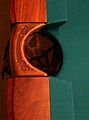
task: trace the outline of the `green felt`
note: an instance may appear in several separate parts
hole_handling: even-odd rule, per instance
[[[56,77],[60,78],[64,78],[67,81],[71,81],[73,85],[74,110],[75,116],[75,120],[89,120],[89,0],[68,0],[68,11],[67,16],[68,14],[68,20],[66,24],[64,25],[58,30],[51,31],[58,39],[60,42],[62,46],[64,54],[64,59],[63,66],[58,76]],[[57,90],[55,87],[55,91]],[[69,118],[68,120],[70,120]],[[55,1],[56,3],[56,0]]]
[[[51,98],[51,120],[74,120],[74,110],[73,99],[72,86],[71,82],[68,82],[62,79],[59,79],[54,77],[50,77],[50,82]]]
[[[52,28],[58,27],[65,23],[67,20],[67,0],[47,0],[47,16],[49,27]]]

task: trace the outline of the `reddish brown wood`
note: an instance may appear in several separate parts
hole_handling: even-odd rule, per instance
[[[14,120],[14,114],[13,107],[13,103],[14,89],[14,81],[15,83],[14,78],[8,77],[4,78],[6,79],[6,120]]]
[[[12,32],[10,42],[11,40],[10,49],[10,58],[11,58],[10,60],[11,64],[12,72],[14,76],[46,76],[48,75],[44,72],[40,70],[35,67],[29,62],[27,60],[25,56],[24,47],[24,46],[26,42],[27,39],[28,41],[28,37],[32,35],[33,33],[42,29],[45,25],[44,23],[37,23],[31,24],[33,23],[27,24],[29,23],[25,24],[27,23],[23,24],[17,24],[14,28]]]
[[[46,25],[45,23],[47,22],[46,5],[46,0],[11,0],[10,3],[10,22],[13,23],[18,23],[12,30],[10,42],[10,60],[11,70],[14,77],[12,78],[7,78],[6,98],[6,106],[7,116],[7,120],[50,120],[50,99],[49,82],[49,78],[44,76],[47,76],[47,73],[43,72],[42,70],[38,69],[35,67],[29,62],[27,60],[25,56],[24,47],[25,43],[29,36],[30,36],[35,32],[40,30]],[[41,77],[33,77],[35,76],[43,76]],[[26,24],[22,23],[24,22],[28,24]]]
[[[47,22],[46,7],[46,0],[11,0],[10,9],[10,19],[11,23],[22,22]]]
[[[0,94],[1,92],[2,84],[2,80],[0,80]]]
[[[6,99],[7,105],[7,120],[50,120],[50,99],[49,82],[49,78],[47,77],[22,77],[18,78],[11,78],[7,79],[7,95]]]

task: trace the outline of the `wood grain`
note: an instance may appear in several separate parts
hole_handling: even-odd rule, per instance
[[[6,87],[6,95],[5,93],[6,101],[6,120],[14,120],[14,114],[13,107],[13,103],[14,89],[14,84],[15,80],[14,82],[15,79],[10,77],[6,77],[6,84],[7,82]]]
[[[17,78],[10,78],[6,81],[8,82],[7,87],[7,98],[6,96],[7,100],[6,100],[7,102],[7,110],[8,114],[7,116],[7,120],[50,120],[50,99],[49,82],[49,78],[45,77],[19,77]]]
[[[22,22],[47,22],[46,7],[46,0],[11,0],[10,5],[10,21],[11,23]]]
[[[50,120],[50,97],[49,82],[49,78],[47,77],[30,77],[33,76],[46,76],[46,74],[39,70],[31,66],[29,62],[29,67],[27,65],[28,62],[26,60],[23,53],[25,53],[22,51],[23,46],[23,42],[28,36],[29,35],[43,27],[47,21],[46,4],[46,0],[11,0],[10,5],[10,23],[22,23],[17,25],[16,25],[12,31],[11,36],[11,48],[14,48],[14,50],[10,49],[10,55],[11,67],[13,68],[12,71],[14,78],[9,78],[7,79],[6,98],[6,106],[7,116],[7,120]],[[21,61],[25,61],[26,64],[25,65],[21,62],[17,62],[16,58],[20,58],[17,60]],[[35,69],[30,69],[30,71],[25,71],[29,69],[23,69],[31,67]],[[19,52],[14,52],[16,50]],[[33,71],[31,73],[31,70],[35,70]],[[36,23],[40,22],[39,23],[39,24]],[[20,76],[23,75],[23,77]],[[18,63],[19,63],[21,64],[17,64]],[[15,77],[18,76],[20,77]],[[30,25],[29,23],[30,21]],[[16,71],[17,69],[17,73]]]
[[[10,45],[10,62],[12,70],[13,77],[14,75],[15,77],[18,76],[47,76],[47,74],[41,70],[35,67],[29,62],[27,60],[25,56],[24,47],[24,46],[26,42],[29,38],[29,36],[33,36],[34,33],[39,30],[39,31],[46,25],[43,23],[22,23],[24,24],[19,24],[15,25],[15,26],[11,34]],[[39,37],[38,37],[39,39],[41,38]],[[30,55],[32,54],[30,53],[29,53]]]

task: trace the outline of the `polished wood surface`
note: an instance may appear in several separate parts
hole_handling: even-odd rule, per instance
[[[28,37],[32,36],[33,36],[33,35],[36,31],[40,31],[45,25],[44,23],[22,23],[24,24],[19,24],[15,25],[11,34],[10,45],[10,60],[12,71],[13,76],[47,76],[47,74],[41,70],[36,68],[37,67],[35,67],[29,62],[28,61],[25,56],[24,47],[25,44],[27,40],[31,38]],[[38,39],[40,39],[40,36],[38,36]],[[28,54],[31,55],[31,53]],[[38,44],[40,45],[39,42]],[[39,46],[35,47],[36,48]]]
[[[5,101],[6,105],[6,120],[14,120],[14,116],[13,103],[14,87],[14,81],[15,83],[14,78],[8,77],[4,78],[6,79],[6,93],[5,91],[6,103]]]
[[[46,6],[46,0],[11,0],[10,5],[10,21],[11,23],[22,22],[47,22]]]
[[[19,77],[17,78],[7,78],[7,86],[6,95],[7,95],[6,99],[7,105],[6,103],[7,115],[7,120],[50,120],[50,99],[49,82],[49,78],[47,77]]]
[[[47,24],[45,24],[47,21],[46,4],[46,0],[11,0],[10,3],[10,24],[15,23],[15,26],[12,28],[10,42],[10,47],[9,51],[10,55],[10,63],[12,75],[11,77],[6,78],[7,83],[6,88],[6,111],[7,111],[6,115],[6,119],[9,120],[50,120],[50,96],[49,79],[47,76],[47,74],[41,70],[35,67],[29,62],[27,60],[25,56],[24,47],[26,41],[29,37],[30,36],[37,31],[39,31]]]

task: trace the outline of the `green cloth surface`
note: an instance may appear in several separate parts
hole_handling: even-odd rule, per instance
[[[67,5],[67,14],[68,18],[67,23],[59,28],[59,31],[58,29],[54,30],[51,30],[51,31],[57,38],[61,44],[64,54],[64,59],[63,66],[60,72],[57,77],[65,79],[67,81],[71,81],[73,85],[73,92],[74,110],[74,116],[75,120],[89,120],[89,0],[68,0]],[[55,4],[53,10],[51,11],[54,11],[56,9],[56,5],[57,4]],[[60,0],[59,1],[59,7],[61,5]],[[53,12],[53,15],[54,14],[56,15],[57,14]],[[70,119],[65,119],[68,120],[72,120]],[[57,90],[55,87],[55,91]],[[57,109],[60,110],[60,108]],[[56,3],[56,0],[55,1],[55,3]],[[61,8],[64,9],[66,8]],[[57,6],[58,8],[58,5]],[[59,9],[60,11],[60,8]]]
[[[50,30],[52,28],[56,28],[64,24],[67,20],[67,0],[47,0],[47,17]]]
[[[51,90],[50,94],[51,98],[50,96],[51,100],[51,120],[74,120],[74,111],[73,98],[72,83],[64,80],[63,79],[59,79],[54,77],[50,77],[50,92]]]

